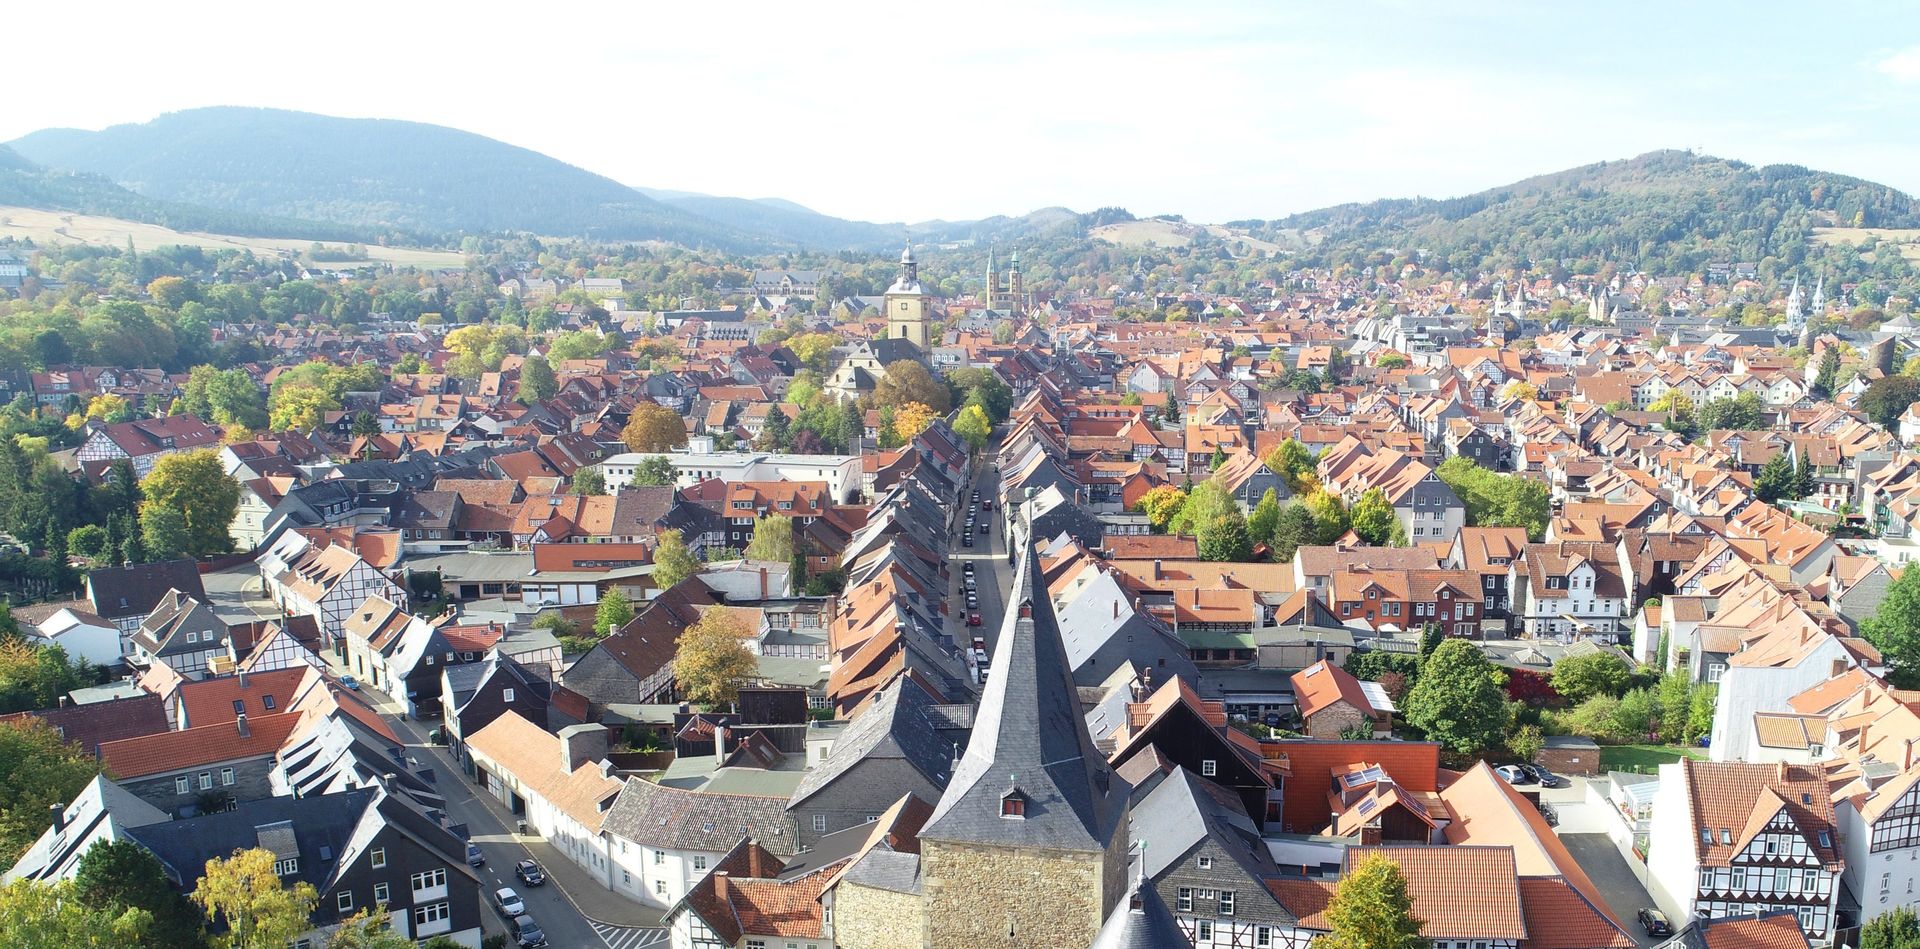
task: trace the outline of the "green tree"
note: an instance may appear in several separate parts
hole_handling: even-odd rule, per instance
[[[1467,457],[1457,456],[1441,464],[1434,473],[1455,492],[1464,505],[1467,523],[1472,526],[1517,527],[1526,529],[1530,539],[1537,541],[1543,537],[1550,518],[1550,492],[1544,481],[1519,475],[1502,475],[1480,467]]]
[[[1688,730],[1692,684],[1685,671],[1675,670],[1662,676],[1657,689],[1662,739],[1669,743],[1688,743],[1690,739]]]
[[[187,534],[186,552],[197,557],[225,553],[233,548],[229,531],[238,509],[241,487],[238,481],[226,473],[216,453],[210,449],[163,456],[140,485],[146,497],[143,508],[152,506],[170,508],[183,515]]]
[[[89,559],[99,558],[107,546],[108,537],[106,529],[96,524],[88,524],[75,528],[69,532],[66,545],[69,553]]]
[[[757,519],[754,525],[754,535],[744,552],[745,559],[763,561],[791,561],[796,541],[793,519],[777,515],[766,515]]]
[[[378,418],[372,412],[364,410],[355,414],[351,428],[351,433],[358,438],[370,438],[381,434],[381,426]]]
[[[1238,505],[1227,490],[1220,484],[1210,479],[1194,486],[1187,494],[1186,500],[1172,519],[1168,527],[1169,533],[1182,534],[1196,534],[1200,526],[1210,523],[1231,511],[1237,512]]]
[[[1160,485],[1148,491],[1137,504],[1138,509],[1147,516],[1149,524],[1155,531],[1164,533],[1170,530],[1173,519],[1177,516],[1187,500],[1187,493],[1178,488],[1170,485]]]
[[[1696,410],[1694,417],[1699,430],[1703,432],[1727,429],[1748,430],[1761,428],[1764,424],[1765,404],[1756,393],[1744,392],[1734,398],[1711,401]]]
[[[130,909],[146,913],[152,922],[143,934],[141,945],[161,949],[196,949],[204,944],[201,938],[202,920],[197,910],[168,880],[158,859],[147,849],[129,840],[107,840],[94,844],[79,860],[74,882],[77,892],[92,907],[122,913]]]
[[[1303,478],[1315,472],[1314,455],[1304,444],[1293,438],[1288,438],[1269,452],[1263,460],[1268,467],[1286,480],[1291,491],[1297,494],[1301,492]]]
[[[1614,714],[1619,733],[1632,739],[1639,740],[1657,739],[1661,715],[1659,699],[1652,689],[1631,689],[1621,696]]]
[[[1562,659],[1553,666],[1551,680],[1554,690],[1571,704],[1577,705],[1592,696],[1601,694],[1617,696],[1625,690],[1631,677],[1631,672],[1623,661],[1611,653],[1594,652]]]
[[[401,935],[388,926],[384,912],[372,912],[363,910],[343,922],[328,939],[327,949],[414,949],[416,943],[411,939]]]
[[[972,450],[977,452],[984,448],[991,436],[992,424],[985,410],[978,404],[969,404],[961,412],[953,424],[954,431],[966,440]]]
[[[584,496],[597,496],[607,494],[604,475],[598,467],[590,466],[577,469],[572,476],[570,487],[571,493]]]
[[[683,632],[676,647],[673,670],[678,688],[689,700],[711,707],[734,702],[740,688],[758,674],[757,659],[744,643],[752,631],[736,611],[725,607],[715,606],[707,609],[696,623]]]
[[[1332,544],[1347,533],[1351,526],[1348,512],[1339,498],[1323,489],[1307,495],[1303,503],[1312,515],[1315,523],[1315,543],[1319,545]]]
[[[1280,508],[1276,489],[1269,488],[1264,494],[1247,519],[1247,530],[1253,543],[1271,545],[1280,519]]]
[[[552,398],[558,388],[556,376],[547,359],[539,355],[526,357],[520,368],[519,385],[517,400],[524,404],[531,405],[537,402]]]
[[[1340,880],[1325,912],[1329,932],[1313,940],[1314,949],[1427,949],[1429,941],[1421,936],[1422,920],[1413,914],[1413,901],[1407,890],[1406,881],[1398,865],[1384,855],[1376,853],[1359,860]]]
[[[1775,454],[1762,468],[1754,483],[1754,495],[1763,502],[1773,504],[1785,499],[1796,499],[1794,493],[1795,471],[1785,452]]]
[[[1714,720],[1717,700],[1717,684],[1701,684],[1694,689],[1690,698],[1687,742],[1691,744],[1711,734]]]
[[[1866,922],[1860,933],[1859,949],[1915,949],[1920,946],[1920,917],[1911,906],[1896,906]]]
[[[1875,380],[1860,396],[1857,407],[1876,423],[1888,428],[1895,427],[1900,416],[1916,401],[1920,401],[1920,381],[1900,373]]]
[[[1378,546],[1387,544],[1391,536],[1397,517],[1392,506],[1379,488],[1369,488],[1354,504],[1351,514],[1351,528],[1360,538],[1370,544]]]
[[[78,792],[101,771],[93,755],[63,741],[57,732],[36,720],[0,722],[0,861],[10,866],[50,824],[50,806],[70,803]]]
[[[1505,697],[1484,654],[1468,640],[1450,638],[1440,644],[1420,669],[1419,678],[1406,695],[1405,712],[1407,721],[1455,753],[1472,754],[1501,743],[1507,720]]]
[[[1314,544],[1317,532],[1313,515],[1304,503],[1293,503],[1286,506],[1280,513],[1272,533],[1271,547],[1274,559],[1279,562],[1292,562],[1299,546]]]
[[[770,404],[762,427],[755,441],[755,447],[761,451],[777,452],[789,450],[792,446],[791,421],[780,404]]]
[[[1389,370],[1403,368],[1409,364],[1405,356],[1397,352],[1387,351],[1376,358],[1375,366],[1379,368]]]
[[[925,367],[912,359],[901,359],[884,366],[884,375],[876,386],[874,394],[875,404],[897,407],[916,402],[926,405],[937,414],[945,414],[951,406],[951,394],[945,385],[934,379]]]
[[[1590,696],[1576,706],[1561,719],[1565,727],[1575,734],[1593,738],[1618,741],[1631,737],[1621,726],[1620,706],[1622,701],[1614,696],[1602,693]]]
[[[687,437],[684,421],[680,415],[664,405],[649,401],[636,406],[630,414],[628,422],[621,432],[621,438],[631,452],[658,453],[686,445]]]
[[[1230,511],[1201,526],[1197,534],[1197,545],[1200,558],[1207,561],[1224,562],[1244,562],[1251,559],[1253,546],[1249,534],[1247,523],[1237,510]]]
[[[630,600],[619,588],[611,588],[601,596],[597,606],[593,628],[596,635],[603,637],[624,626],[634,618],[635,612]]]
[[[635,467],[633,483],[637,485],[650,486],[663,486],[672,485],[677,477],[677,470],[667,455],[650,455],[639,462]]]
[[[1530,762],[1535,760],[1544,745],[1544,737],[1539,726],[1530,724],[1519,727],[1507,741],[1508,750],[1521,760]]]
[[[150,944],[143,940],[152,922],[148,916],[138,909],[117,909],[95,904],[82,897],[71,882],[47,883],[20,878],[0,889],[0,945],[12,949],[116,949]]]
[[[1817,397],[1826,398],[1832,395],[1841,365],[1841,354],[1838,346],[1828,345],[1823,350],[1820,362],[1812,388]]]
[[[140,517],[141,539],[148,556],[155,561],[173,560],[184,556],[190,547],[190,539],[184,515],[174,508],[149,504],[144,509]]]
[[[268,850],[257,848],[235,852],[230,858],[208,860],[204,875],[198,879],[190,896],[210,918],[224,921],[228,931],[214,940],[219,949],[281,949],[311,927],[310,917],[318,900],[314,886],[300,881],[289,890],[274,869],[276,856]]]
[[[656,586],[663,591],[671,588],[700,572],[701,564],[693,555],[683,541],[681,532],[674,529],[659,531],[653,553],[654,567],[652,578]]]
[[[1874,614],[1861,622],[1861,634],[1878,649],[1889,664],[1888,680],[1898,688],[1907,689],[1920,688],[1920,569],[1907,569],[1887,587],[1886,593]]]

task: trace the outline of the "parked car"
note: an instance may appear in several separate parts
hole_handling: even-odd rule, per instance
[[[1558,817],[1556,809],[1549,804],[1543,802],[1539,806],[1539,810],[1547,824],[1551,827],[1557,827],[1558,823]]]
[[[486,857],[484,853],[478,845],[471,842],[466,844],[466,861],[469,866],[478,867],[484,865],[486,861]]]
[[[350,690],[358,691],[360,686],[355,676],[348,674],[340,676],[340,680],[341,685]]]
[[[966,625],[973,627],[977,627],[982,625],[982,621],[981,614],[976,611],[967,613]]]
[[[976,573],[975,564],[971,561],[967,561],[963,567],[963,572],[966,576],[973,577]]]
[[[972,646],[974,650],[982,653],[986,653],[986,639],[982,636],[977,635],[973,637]]]
[[[522,949],[537,949],[548,945],[548,939],[535,920],[529,915],[521,915],[511,919],[509,928],[518,946]]]
[[[983,535],[990,533],[990,522],[982,522],[979,526],[979,533]]]
[[[1570,786],[1571,782],[1565,778],[1555,774],[1543,767],[1535,764],[1521,764],[1520,767],[1545,788],[1557,788]]]
[[[993,502],[990,500],[982,502],[982,512],[991,512],[993,508]]]
[[[969,548],[974,547],[973,535],[968,533],[963,536],[963,546]]]
[[[1657,909],[1643,908],[1637,912],[1637,919],[1646,936],[1669,936],[1673,934],[1673,929],[1666,915]]]
[[[537,862],[531,859],[518,861],[515,868],[515,875],[526,885],[532,887],[543,886],[547,881],[547,877],[544,871]]]
[[[1503,765],[1494,769],[1498,775],[1512,785],[1517,785],[1533,783],[1534,779],[1518,765]]]
[[[524,903],[516,891],[509,887],[502,887],[495,891],[493,895],[494,904],[505,917],[510,919],[523,915],[525,911]]]

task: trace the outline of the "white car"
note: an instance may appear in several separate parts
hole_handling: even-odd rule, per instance
[[[510,919],[517,917],[525,913],[525,907],[521,898],[514,889],[506,886],[497,890],[494,894],[494,903],[503,915]]]

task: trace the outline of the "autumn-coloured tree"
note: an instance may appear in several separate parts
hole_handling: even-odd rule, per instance
[[[659,453],[683,446],[688,442],[684,419],[677,413],[663,405],[649,401],[636,406],[621,434],[622,440],[632,452]]]
[[[673,664],[673,671],[680,690],[690,700],[710,707],[734,702],[740,688],[757,674],[757,659],[744,642],[753,633],[744,618],[735,610],[716,606],[708,609],[695,624],[681,634]]]
[[[311,927],[310,917],[318,900],[314,886],[300,881],[289,889],[275,870],[276,856],[268,850],[256,848],[236,852],[229,858],[208,860],[204,874],[196,883],[190,897],[211,917],[225,922],[228,931],[214,940],[223,949],[281,949]]]
[[[930,407],[936,414],[943,414],[949,409],[951,396],[945,384],[934,378],[923,365],[914,360],[902,359],[885,366],[885,375],[878,383],[874,394],[875,402],[880,405],[904,406],[909,403],[917,402]]]
[[[893,423],[894,435],[903,444],[927,429],[938,416],[926,403],[910,402],[897,408],[894,414]]]

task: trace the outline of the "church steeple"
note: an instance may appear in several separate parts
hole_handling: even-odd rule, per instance
[[[901,274],[884,295],[884,306],[888,324],[887,337],[911,342],[924,353],[929,347],[929,305],[926,291],[918,279],[916,262],[910,241],[905,247],[900,258]]]

